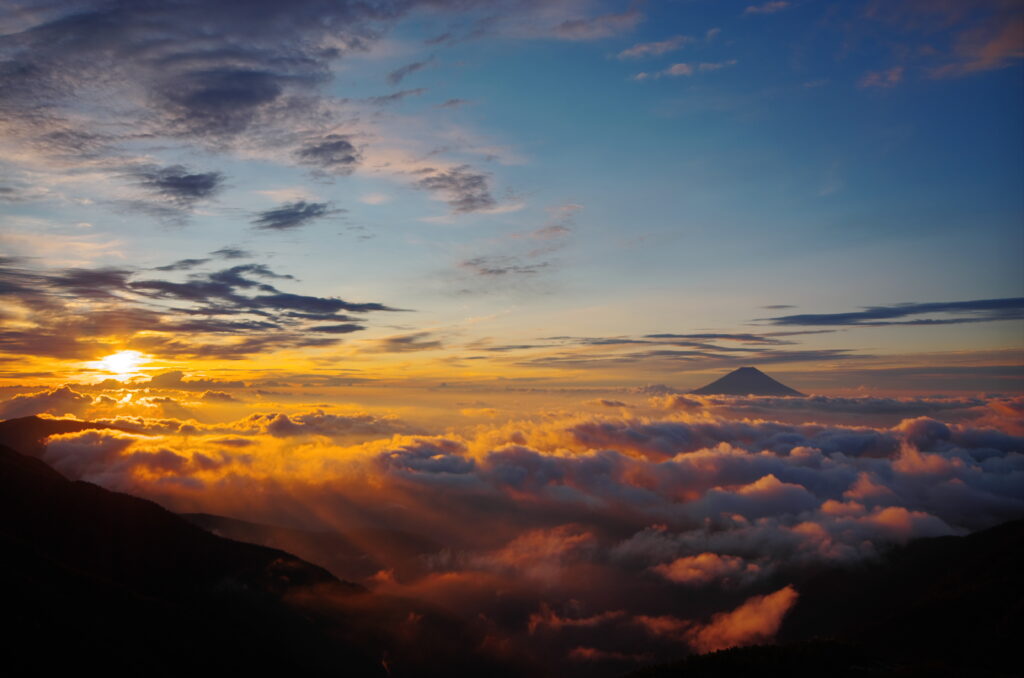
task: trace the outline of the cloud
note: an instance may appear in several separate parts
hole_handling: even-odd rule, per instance
[[[874,71],[866,73],[860,80],[858,85],[863,88],[889,88],[897,85],[903,80],[904,67],[897,66],[883,71]]]
[[[705,653],[733,647],[767,643],[772,640],[777,632],[785,615],[797,601],[798,593],[794,588],[787,586],[771,594],[751,597],[735,610],[715,615],[708,624],[689,630],[687,634],[691,646],[698,652]]]
[[[465,260],[458,264],[459,268],[469,271],[476,275],[487,276],[531,275],[539,272],[548,266],[548,262],[526,263],[516,257],[506,256],[481,256]]]
[[[16,395],[0,404],[0,419],[10,419],[45,413],[56,415],[82,415],[94,400],[90,396],[76,392],[67,386],[63,386],[52,390],[26,394]]]
[[[319,297],[285,292],[271,282],[295,280],[293,276],[276,273],[263,264],[243,264],[218,270],[199,272],[189,270],[196,260],[181,261],[154,269],[114,268],[66,268],[42,272],[22,266],[16,261],[0,262],[1,293],[16,295],[25,310],[19,328],[0,330],[0,349],[9,354],[94,360],[103,355],[127,348],[161,356],[239,358],[256,353],[291,347],[327,346],[339,340],[327,336],[364,328],[350,313],[362,314],[393,309],[380,303],[354,303],[335,297]],[[307,210],[301,206],[268,216],[267,223],[286,224],[310,218],[319,209]],[[189,271],[184,280],[147,277],[155,270],[165,274]],[[81,305],[89,304],[89,314],[82,316]],[[310,333],[315,322],[320,329]]]
[[[329,215],[338,213],[338,210],[332,210],[328,203],[321,203],[301,201],[283,204],[278,207],[261,212],[256,215],[252,222],[258,229],[282,231],[295,229],[306,225],[316,220]]]
[[[180,165],[159,168],[155,167],[135,171],[134,174],[140,186],[177,205],[188,208],[199,201],[211,198],[223,187],[224,177],[218,172],[192,172]]]
[[[791,424],[765,412],[735,416],[702,398],[698,410],[666,412],[637,409],[575,414],[549,408],[460,423],[443,432],[413,432],[414,424],[388,413],[281,405],[228,422],[151,418],[127,414],[100,420],[141,432],[66,436],[53,442],[48,459],[75,475],[154,499],[173,510],[235,515],[250,521],[349,532],[352,525],[368,526],[366,542],[384,533],[389,544],[416,543],[406,555],[380,552],[331,564],[380,592],[443,607],[449,614],[481,624],[506,651],[569,672],[575,647],[595,650],[589,661],[604,661],[613,655],[663,661],[685,652],[770,642],[796,598],[801,574],[829,563],[856,563],[916,537],[960,534],[1024,515],[1024,442],[1020,402],[1009,398],[950,399],[948,410],[935,403],[934,417],[914,417],[889,425],[868,425],[865,412],[929,407],[925,399],[820,401],[819,408],[835,407],[846,423],[822,424],[813,408]],[[235,395],[243,391],[171,373],[132,386],[133,398],[103,404],[111,412],[139,412],[172,399],[200,408],[229,409],[205,397],[207,390]]]
[[[559,24],[554,28],[554,34],[562,39],[575,40],[594,40],[609,37],[632,30],[642,21],[643,16],[639,11],[631,10],[619,14],[612,13],[601,15],[591,18],[569,19]]]
[[[350,174],[361,161],[362,157],[360,152],[346,135],[329,134],[320,139],[308,143],[295,150],[295,156],[301,164],[310,165],[329,171],[334,174]]]
[[[243,249],[235,247],[226,246],[209,253],[213,256],[231,260],[233,259],[252,258],[252,253]]]
[[[421,61],[410,63],[396,69],[388,74],[386,79],[389,84],[394,85],[398,85],[408,76],[416,72],[425,68],[433,63],[434,59],[432,58]]]
[[[179,260],[167,265],[155,267],[153,270],[164,272],[182,270],[190,270],[198,266],[208,263],[211,259],[203,258],[189,258]]]
[[[679,558],[671,562],[654,566],[652,570],[670,581],[690,586],[701,586],[716,582],[723,584],[741,583],[761,575],[761,569],[758,565],[746,562],[741,558],[727,555],[723,556],[713,553],[702,553],[697,555]]]
[[[424,177],[418,180],[417,185],[421,188],[437,192],[443,196],[455,213],[470,213],[494,208],[497,204],[490,191],[489,176],[474,170],[467,164],[445,170],[427,170]]]
[[[427,339],[432,335],[427,330],[408,334],[385,337],[372,341],[368,347],[362,350],[373,353],[402,353],[442,349],[444,344],[439,340]]]
[[[743,13],[744,15],[753,14],[773,14],[786,9],[790,6],[790,2],[783,0],[775,0],[756,5],[750,5],[746,7]]]
[[[413,89],[403,90],[389,94],[370,97],[367,101],[372,105],[383,106],[399,102],[407,98],[421,95],[427,91],[425,88],[417,88]]]
[[[626,59],[634,59],[652,56],[656,56],[680,49],[687,43],[694,39],[683,35],[678,35],[662,41],[642,43],[638,43],[618,53],[617,57],[621,60]]]
[[[318,410],[313,412],[288,415],[280,413],[254,414],[232,425],[233,429],[265,433],[275,437],[289,437],[305,435],[319,435],[333,437],[340,437],[356,435],[385,435],[408,431],[409,427],[395,418],[383,418],[367,414],[347,415],[337,415]]]
[[[963,31],[957,38],[954,49],[956,61],[931,70],[931,76],[937,78],[965,76],[974,73],[1005,68],[1024,58],[1024,16],[1015,16],[1003,21],[993,21],[980,26]]]
[[[1024,318],[1024,298],[1002,298],[952,302],[913,303],[885,306],[870,306],[861,311],[823,314],[800,314],[761,319],[773,325],[818,326],[879,326],[902,325],[939,325],[986,322]],[[938,316],[926,318],[903,319],[921,315]]]
[[[665,77],[678,77],[683,76],[688,77],[700,72],[710,72],[719,70],[733,66],[739,62],[735,59],[730,59],[719,62],[679,63],[673,64],[660,71],[652,72],[641,72],[633,76],[633,79],[640,81]]]

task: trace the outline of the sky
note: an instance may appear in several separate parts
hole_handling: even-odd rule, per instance
[[[95,361],[121,351],[137,351],[139,368],[243,376],[312,374],[418,384],[637,386],[655,382],[691,389],[740,364],[767,367],[815,393],[1020,391],[1021,387],[1024,222],[1020,4],[1015,2],[520,2],[391,2],[354,4],[308,0],[280,8],[261,2],[190,3],[7,2],[1,18],[4,288],[3,379],[6,384],[103,381],[111,372]]]
[[[305,529],[386,528],[438,545],[427,557],[404,561],[382,556],[371,571],[327,562],[333,572],[378,594],[427,602],[482,628],[492,644],[476,649],[578,675],[611,676],[653,660],[771,640],[801,594],[791,573],[805,567],[867,560],[915,537],[967,534],[1024,515],[1024,7],[1018,0],[653,0],[625,3],[590,0],[219,0],[3,0],[0,14],[0,419],[37,415],[85,420],[111,427],[52,435],[39,455],[61,473],[186,510]],[[755,366],[809,397],[730,397],[687,393],[741,366]]]

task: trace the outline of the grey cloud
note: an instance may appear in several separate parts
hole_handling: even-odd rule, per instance
[[[954,302],[918,303],[867,307],[861,311],[821,314],[798,314],[762,319],[773,325],[820,326],[843,326],[932,325],[971,323],[1016,319],[1024,319],[1024,298],[1002,298]],[[939,314],[953,317],[904,319],[916,316]]]
[[[486,276],[527,275],[538,273],[549,265],[548,262],[543,262],[531,264],[523,262],[516,257],[506,256],[481,256],[459,262],[458,266],[477,275]]]
[[[276,230],[280,231],[294,229],[308,224],[318,219],[329,215],[338,213],[338,210],[332,210],[328,203],[320,203],[301,201],[286,203],[278,207],[257,214],[252,223],[258,228],[264,230]]]
[[[149,168],[136,171],[135,176],[142,187],[180,206],[189,207],[199,201],[213,197],[223,186],[223,176],[218,172],[192,172],[183,166],[175,165],[162,168]]]
[[[414,96],[418,96],[428,91],[423,88],[413,89],[403,90],[386,95],[382,95],[371,97],[367,100],[371,104],[381,106],[399,102],[408,97]]]
[[[203,258],[197,259],[194,258],[190,259],[182,259],[167,265],[155,267],[153,270],[166,272],[180,270],[191,270],[191,269],[206,263],[210,261],[210,259]]]
[[[397,85],[408,76],[428,66],[434,61],[433,57],[422,61],[410,63],[394,70],[386,78],[387,82],[392,85]]]
[[[369,352],[386,353],[398,353],[440,349],[444,346],[441,341],[428,339],[430,332],[418,332],[409,334],[386,337],[376,340],[368,350]]]
[[[361,160],[361,154],[346,135],[331,134],[318,141],[303,146],[296,151],[296,156],[300,163],[315,166],[329,171],[335,174],[346,174],[351,173]]]
[[[211,252],[210,255],[226,259],[233,259],[250,258],[254,255],[246,250],[235,247],[226,246]]]
[[[273,282],[294,280],[293,276],[276,272],[262,264],[249,263],[210,272],[189,272],[183,281],[142,276],[140,268],[72,268],[43,272],[25,268],[19,260],[8,258],[0,261],[0,294],[16,294],[31,309],[27,328],[0,329],[0,351],[13,355],[41,355],[79,359],[95,358],[110,350],[107,338],[115,333],[127,347],[160,355],[237,358],[278,348],[327,346],[340,340],[335,336],[363,329],[360,319],[349,314],[396,310],[379,302],[354,303],[340,298],[294,294],[278,289]],[[183,260],[151,270],[166,272],[189,271],[200,260]],[[86,299],[93,309],[84,316],[68,309]]]
[[[431,170],[430,174],[419,180],[416,184],[421,188],[441,193],[455,213],[467,213],[494,208],[497,203],[490,192],[489,175],[473,170],[468,164],[446,170]]]

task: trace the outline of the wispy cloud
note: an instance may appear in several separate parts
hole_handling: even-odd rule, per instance
[[[671,38],[661,41],[642,43],[638,43],[618,53],[617,57],[620,59],[635,59],[652,56],[656,56],[680,49],[689,42],[692,42],[693,38],[683,35],[678,35]]]
[[[953,302],[918,303],[867,307],[863,311],[817,314],[799,314],[760,319],[775,325],[821,326],[839,326],[942,325],[987,322],[1020,319],[1024,318],[1024,298],[1003,298]],[[935,316],[939,317],[914,318],[912,316]]]
[[[790,2],[783,0],[775,0],[756,5],[750,5],[745,8],[744,15],[759,14],[773,14],[784,10],[790,7]]]

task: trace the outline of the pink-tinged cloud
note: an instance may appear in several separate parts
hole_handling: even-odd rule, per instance
[[[746,7],[743,14],[773,14],[782,11],[790,6],[790,2],[783,0],[774,0],[758,5],[751,5]]]
[[[695,626],[694,622],[677,618],[670,615],[653,616],[643,615],[637,615],[633,617],[633,622],[643,628],[650,634],[654,636],[665,637],[681,641],[685,639],[685,633]]]
[[[687,43],[692,41],[693,39],[687,36],[680,35],[661,41],[635,44],[631,47],[618,53],[617,57],[620,59],[635,59],[650,56],[656,56],[679,49]]]
[[[563,628],[590,628],[604,624],[610,621],[622,618],[627,613],[623,610],[610,610],[595,615],[583,617],[574,617],[562,616],[557,613],[546,603],[542,603],[539,611],[531,614],[528,621],[528,631],[531,635],[542,629],[549,629],[553,631],[557,631]]]
[[[725,584],[746,582],[758,576],[762,569],[756,564],[746,562],[743,558],[706,552],[697,555],[679,558],[671,562],[655,566],[652,570],[670,581],[691,586],[701,586],[716,582]]]
[[[773,593],[750,598],[734,610],[714,615],[708,624],[694,628],[688,634],[689,643],[695,651],[704,653],[734,647],[770,642],[777,632],[785,615],[795,603],[798,597],[797,591],[792,586],[787,586]]]
[[[956,62],[943,66],[932,71],[932,77],[939,78],[960,76],[1007,67],[1016,61],[1024,58],[1024,17],[1016,17],[1004,23],[993,23],[966,31],[957,38],[955,49]]]

